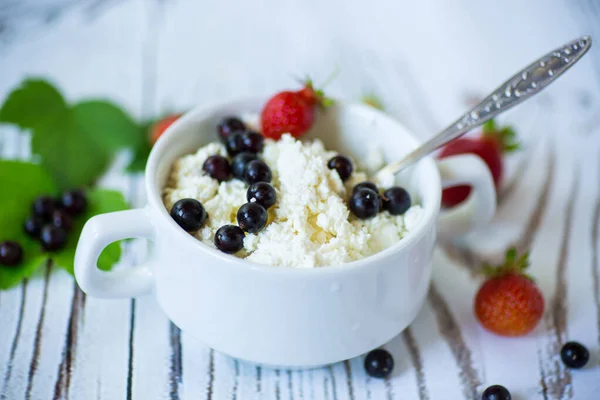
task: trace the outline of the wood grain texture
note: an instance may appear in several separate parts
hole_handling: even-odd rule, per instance
[[[235,360],[207,348],[168,321],[153,297],[110,301],[86,297],[62,270],[49,268],[15,288],[0,293],[0,399],[17,399],[285,399],[337,400],[388,399],[477,399],[484,386],[502,382],[520,399],[595,399],[600,387],[597,362],[582,371],[567,371],[558,360],[559,347],[567,340],[580,340],[597,356],[600,345],[600,186],[600,62],[600,52],[595,47],[587,58],[541,99],[539,116],[529,126],[514,113],[505,117],[524,130],[535,130],[537,135],[502,191],[497,219],[481,236],[443,242],[434,259],[434,281],[426,304],[410,328],[385,346],[397,360],[393,376],[382,381],[365,375],[361,357],[325,368],[305,371],[273,370]],[[594,0],[508,1],[499,6],[466,0],[453,5],[442,1],[361,3],[353,0],[286,2],[263,0],[254,3],[208,4],[189,1],[131,0],[47,1],[43,7],[31,0],[9,1],[0,4],[0,93],[2,97],[26,75],[49,75],[71,99],[105,95],[122,103],[137,117],[149,117],[162,113],[254,94],[264,94],[290,85],[289,75],[309,72],[319,82],[338,64],[342,73],[327,89],[333,96],[351,100],[371,91],[382,98],[388,112],[425,139],[465,109],[463,98],[484,92],[539,53],[582,33],[600,34],[600,9]],[[499,339],[481,329],[473,318],[471,300],[480,282],[480,263],[497,261],[509,244],[532,253],[532,270],[547,298],[547,315],[535,334],[516,340]],[[142,206],[145,202],[141,177],[124,177],[115,166],[101,184],[124,192],[133,205]],[[30,155],[27,136],[0,125],[0,156],[25,160]],[[147,244],[137,241],[125,246],[121,268],[143,260]],[[489,30],[510,21],[511,32]]]

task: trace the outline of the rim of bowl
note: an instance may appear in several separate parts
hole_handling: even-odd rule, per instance
[[[197,120],[210,116],[214,113],[225,108],[236,108],[236,106],[260,101],[260,98],[244,98],[231,101],[223,102],[210,106],[198,106],[186,113],[172,124],[161,136],[152,149],[145,170],[144,182],[147,194],[147,208],[153,209],[152,216],[157,215],[172,231],[173,239],[186,241],[190,245],[207,254],[221,260],[229,267],[279,275],[302,275],[317,276],[356,272],[368,268],[382,259],[393,253],[401,251],[425,235],[428,227],[435,223],[439,210],[441,199],[441,183],[438,170],[432,157],[428,156],[419,161],[420,167],[424,169],[428,180],[435,180],[429,185],[433,185],[427,207],[423,207],[423,213],[417,225],[395,244],[381,251],[361,259],[340,264],[311,267],[293,266],[277,266],[258,264],[222,252],[205,244],[200,240],[180,228],[171,218],[163,203],[156,177],[158,166],[162,155],[169,146],[170,137],[177,131],[197,122]],[[374,115],[379,119],[386,119],[405,131],[414,141],[417,145],[421,143],[411,130],[398,121],[384,113],[364,104],[338,101],[335,106],[349,107],[354,108],[361,112]],[[426,183],[419,182],[420,192],[424,192],[423,187]]]

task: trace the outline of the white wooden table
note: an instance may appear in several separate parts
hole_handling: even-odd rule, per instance
[[[269,370],[238,362],[203,346],[170,323],[151,296],[130,300],[101,300],[83,296],[70,276],[55,266],[10,291],[0,292],[0,395],[1,399],[391,399],[474,399],[487,385],[499,383],[509,387],[515,399],[600,399],[600,368],[598,364],[600,340],[600,48],[600,3],[594,0],[550,0],[488,2],[460,0],[386,1],[367,2],[345,0],[288,2],[281,0],[214,2],[139,0],[26,0],[3,0],[0,4],[0,99],[27,75],[51,77],[71,99],[103,95],[121,103],[138,118],[253,94],[267,94],[294,84],[289,75],[310,74],[321,81],[339,64],[342,73],[327,89],[336,97],[354,100],[367,91],[380,95],[390,112],[425,138],[465,109],[465,100],[483,93],[540,54],[584,33],[595,35],[596,47],[579,65],[539,98],[536,120],[521,128],[528,139],[524,160],[504,190],[495,223],[459,246],[442,244],[436,252],[433,281],[427,303],[410,328],[386,345],[397,361],[393,376],[384,380],[368,378],[359,358],[321,369],[306,371]],[[475,322],[471,302],[481,279],[477,268],[483,260],[496,261],[510,243],[532,251],[532,274],[536,276],[547,301],[547,314],[534,334],[518,339],[505,339],[488,334]],[[579,340],[593,352],[589,368],[572,372],[562,365],[557,352],[566,340]],[[109,173],[102,185],[123,190],[133,205],[143,205],[144,195],[140,178]],[[28,158],[28,145],[12,128],[1,127],[0,156]],[[145,243],[134,243],[125,249],[123,264],[143,256]]]

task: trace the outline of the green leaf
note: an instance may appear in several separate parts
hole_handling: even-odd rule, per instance
[[[126,168],[126,172],[133,173],[144,172],[150,151],[152,150],[152,146],[149,141],[149,134],[151,127],[158,120],[151,120],[143,123],[138,126],[138,134],[140,135],[141,139],[137,147],[134,151],[133,157],[129,164]]]
[[[497,128],[496,124],[494,119],[490,119],[483,124],[483,131],[486,133],[491,133],[496,132]]]
[[[42,254],[38,254],[32,255],[28,253],[25,253],[23,262],[19,265],[10,267],[0,266],[0,289],[4,290],[20,284],[25,278],[32,276],[35,271],[47,261],[48,257]]]
[[[511,247],[513,248],[508,249],[506,253],[506,263],[512,263],[515,261],[517,253],[517,251],[515,247]]]
[[[55,195],[57,190],[49,174],[39,165],[17,161],[0,160],[0,188],[10,188],[11,192],[7,195],[0,196],[0,242],[6,240],[16,241],[23,247],[24,255],[23,262],[17,266],[0,266],[0,289],[5,289],[13,286],[21,282],[23,278],[29,277],[49,257],[41,252],[39,244],[28,237],[23,230],[23,224],[30,214],[33,201],[40,195]]]
[[[17,125],[24,129],[34,129],[45,124],[49,120],[54,120],[56,115],[61,115],[66,112],[67,106],[63,98],[57,89],[49,83],[45,81],[37,79],[24,80],[21,85],[10,93],[0,109],[0,121]]]
[[[100,189],[92,189],[87,192],[88,202],[88,207],[83,217],[76,220],[71,233],[70,231],[68,242],[65,248],[51,255],[56,264],[73,275],[75,249],[85,222],[92,217],[99,214],[124,210],[128,209],[128,205],[123,196],[120,192],[116,191]],[[121,248],[120,243],[116,242],[106,247],[102,253],[98,261],[98,267],[103,270],[110,270],[114,264],[120,260],[121,252]]]
[[[0,110],[0,121],[17,125],[32,132],[32,153],[39,158],[41,164],[47,169],[61,189],[90,185],[94,183],[105,170],[112,156],[118,149],[129,148],[136,151],[144,139],[138,126],[127,113],[114,104],[107,101],[97,100],[83,101],[70,107],[55,87],[49,83],[39,79],[26,80],[9,94]]]
[[[0,186],[4,192],[0,197],[0,241],[5,240],[17,240],[26,236],[23,230],[23,226],[24,222],[31,213],[31,205],[37,196],[44,194],[53,195],[57,193],[56,187],[48,174],[40,165],[18,161],[0,160]]]
[[[126,112],[110,102],[98,100],[79,102],[73,106],[72,111],[77,122],[82,132],[101,147],[107,151],[113,151],[124,148],[137,148],[142,140],[138,126]]]
[[[70,112],[57,115],[50,121],[34,130],[31,144],[33,153],[41,157],[41,164],[49,170],[58,186],[62,189],[91,185],[105,170],[110,158],[108,153],[97,145],[95,141],[86,134],[85,125],[81,125],[79,120]]]
[[[126,168],[126,171],[131,173],[144,172],[149,155],[152,148],[148,142],[144,140],[138,147],[133,154],[133,158],[129,164]]]

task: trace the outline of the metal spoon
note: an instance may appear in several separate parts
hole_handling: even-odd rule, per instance
[[[491,94],[440,133],[423,144],[400,160],[387,165],[375,174],[374,181],[380,182],[387,177],[396,173],[419,160],[423,157],[454,139],[479,126],[512,107],[530,98],[541,91],[577,62],[589,49],[592,43],[591,37],[583,36],[564,45],[543,56],[519,72],[501,85]]]

